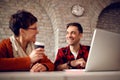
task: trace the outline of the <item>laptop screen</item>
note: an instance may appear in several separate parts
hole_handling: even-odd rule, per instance
[[[119,64],[120,60],[120,34],[112,32],[107,31],[105,30],[99,29],[95,29],[94,32],[91,44],[91,47],[89,53],[87,62],[86,66],[85,71],[101,71],[108,70],[106,71],[116,70],[120,70],[120,62]]]

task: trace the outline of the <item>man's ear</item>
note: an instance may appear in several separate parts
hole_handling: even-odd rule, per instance
[[[80,38],[84,37],[83,36],[83,33],[80,33]]]

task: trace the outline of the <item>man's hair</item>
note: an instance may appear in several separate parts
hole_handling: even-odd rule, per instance
[[[69,26],[73,26],[77,27],[79,32],[82,33],[83,33],[83,29],[81,25],[82,24],[80,24],[76,22],[72,23],[67,24],[67,28],[69,28]]]
[[[15,14],[11,15],[11,17],[9,23],[9,27],[16,36],[19,36],[19,29],[21,28],[26,29],[31,25],[33,25],[36,21],[37,23],[37,18],[31,13],[27,11],[23,10],[18,10]]]

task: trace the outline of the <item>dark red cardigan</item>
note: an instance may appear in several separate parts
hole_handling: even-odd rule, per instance
[[[12,49],[12,45],[9,38],[7,39],[5,39],[0,42],[0,71],[24,71],[25,69],[25,71],[30,69],[31,61],[30,63],[30,58],[28,57],[18,58],[14,58]],[[49,71],[54,70],[54,65],[47,57],[46,55],[44,58],[45,59],[40,60],[40,64],[41,63],[47,66]]]

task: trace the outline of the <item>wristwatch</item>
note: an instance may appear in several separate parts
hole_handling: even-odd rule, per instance
[[[74,67],[72,66],[71,65],[71,61],[68,61],[67,64],[68,68],[71,69]]]

